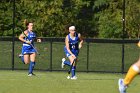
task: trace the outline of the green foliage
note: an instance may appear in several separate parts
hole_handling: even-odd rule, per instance
[[[12,2],[11,1],[7,2],[5,1],[1,1],[0,4],[0,36],[5,35],[12,35],[12,23],[13,25],[12,18],[12,10],[13,6],[12,8]]]
[[[128,0],[126,3],[126,26],[127,34],[129,38],[139,37],[140,27],[140,17],[139,19],[140,15],[140,4],[139,0],[132,0],[134,1]]]
[[[111,0],[96,0],[95,2],[94,11],[95,9],[97,13],[95,14],[95,18],[99,20],[96,21],[98,22],[99,36],[99,37],[104,38],[120,38],[122,34],[122,25],[121,21],[122,13],[121,6],[122,6],[120,2],[122,0],[118,0],[118,2]]]
[[[38,36],[49,37],[63,37],[68,33],[67,28],[70,25],[75,25],[77,29],[77,31],[81,33],[85,37],[107,38],[121,38],[123,35],[122,30],[123,2],[122,0],[15,0],[15,27],[18,28],[25,30],[25,26],[24,26],[23,22],[25,19],[33,21],[35,25],[34,29]],[[125,37],[128,38],[134,38],[139,37],[140,25],[140,18],[139,20],[140,12],[140,4],[139,0],[127,0],[126,3],[126,29],[125,33],[126,33]],[[12,0],[2,0],[0,3],[0,36],[11,36],[13,31],[12,32],[13,22],[13,4]],[[15,35],[17,36],[21,33],[20,31],[16,29],[15,31]]]

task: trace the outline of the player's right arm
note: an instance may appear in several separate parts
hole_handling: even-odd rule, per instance
[[[25,42],[29,44],[31,44],[31,42],[24,39],[26,34],[27,37],[28,33],[29,32],[25,31],[24,32],[20,34],[19,39],[20,41]],[[24,33],[24,34],[23,35],[23,33]]]
[[[82,48],[83,44],[83,39],[80,33],[79,32],[78,36],[80,40],[79,45],[79,49]]]
[[[68,34],[65,39],[65,43],[67,51],[71,54],[72,57],[77,58],[75,56],[71,51],[69,45],[69,43]]]

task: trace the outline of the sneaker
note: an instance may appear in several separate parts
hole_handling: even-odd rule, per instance
[[[75,76],[71,77],[71,80],[76,80],[77,78],[78,77]]]
[[[19,54],[19,58],[23,57],[23,55],[21,54]]]
[[[118,82],[119,89],[120,93],[126,93],[126,88],[128,87],[124,84],[124,80],[123,79],[119,79]]]
[[[71,79],[71,77],[69,76],[67,76],[67,79]]]
[[[64,64],[65,66],[64,61],[67,59],[64,58],[62,58],[62,61],[61,68],[64,68]]]
[[[32,74],[28,74],[28,76],[32,76]]]
[[[29,76],[35,76],[35,74],[34,73],[30,73],[30,74],[27,75]]]

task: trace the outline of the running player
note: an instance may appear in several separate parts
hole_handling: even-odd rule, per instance
[[[70,26],[69,29],[69,33],[66,37],[65,40],[65,44],[64,51],[66,55],[67,58],[68,56],[69,61],[66,61],[65,57],[64,59],[63,57],[61,66],[63,69],[65,64],[66,65],[71,66],[74,60],[76,59],[76,61],[79,53],[79,49],[82,47],[83,41],[82,37],[81,39],[81,34],[76,32],[75,26]],[[72,72],[71,79],[75,79],[73,80],[77,79],[77,78],[75,74],[76,66],[75,63],[72,67],[71,74]]]
[[[124,79],[119,79],[118,81],[119,89],[120,93],[126,93],[126,90],[128,86],[134,78],[137,74],[138,76],[138,74],[140,71],[140,59],[139,57],[138,61],[133,64],[129,69]],[[140,48],[140,42],[139,40],[138,45]]]
[[[26,64],[30,63],[29,64],[29,71],[28,76],[36,75],[34,73],[33,75],[33,70],[35,65],[36,51],[33,47],[34,45],[34,40],[36,37],[36,35],[33,31],[33,24],[34,23],[25,21],[26,29],[23,33],[20,34],[19,39],[19,40],[23,42],[22,51],[22,55],[20,55],[23,63]]]

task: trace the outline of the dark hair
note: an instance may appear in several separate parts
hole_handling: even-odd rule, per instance
[[[34,23],[26,20],[28,19],[25,19],[24,21],[25,29],[29,29],[28,28],[29,23]]]

